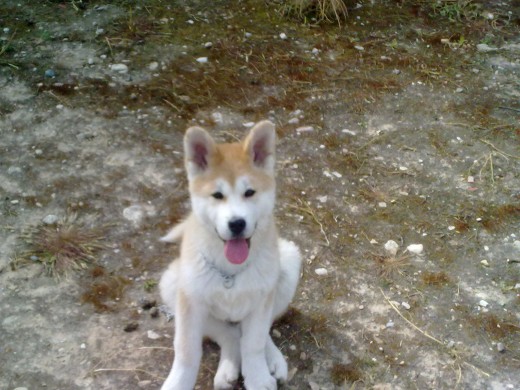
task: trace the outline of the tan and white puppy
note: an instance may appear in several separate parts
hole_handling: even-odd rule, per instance
[[[275,128],[270,121],[262,121],[252,128],[248,136],[240,143],[217,144],[207,132],[199,127],[188,128],[184,140],[185,160],[192,206],[192,212],[186,220],[172,229],[162,241],[181,241],[180,257],[171,264],[160,280],[161,297],[175,315],[174,362],[171,370],[161,390],[192,390],[195,385],[202,353],[202,340],[205,335],[217,342],[221,349],[220,361],[214,382],[215,389],[231,389],[241,371],[247,390],[269,390],[277,388],[277,380],[282,382],[287,379],[287,363],[268,333],[274,319],[283,314],[293,297],[300,274],[301,256],[295,244],[278,237],[273,216],[275,197]]]

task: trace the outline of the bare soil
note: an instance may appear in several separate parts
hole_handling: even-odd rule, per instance
[[[182,135],[190,124],[204,125],[222,142],[243,137],[251,123],[268,117],[276,123],[278,134],[278,219],[281,233],[299,244],[306,259],[299,289],[290,312],[273,326],[273,337],[288,359],[291,376],[286,389],[520,389],[520,63],[519,4],[514,1],[348,1],[349,14],[341,23],[314,20],[315,14],[283,15],[283,4],[255,1],[54,1],[5,0],[0,3],[0,389],[159,389],[173,360],[173,326],[161,309],[156,282],[179,248],[158,243],[158,238],[187,212],[189,204],[182,162]],[[207,342],[197,389],[210,389],[217,362],[218,347]],[[392,239],[397,245],[393,252],[384,247]]]

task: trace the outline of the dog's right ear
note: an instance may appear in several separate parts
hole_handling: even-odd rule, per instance
[[[211,136],[203,129],[199,127],[190,127],[186,132],[184,139],[185,163],[189,179],[190,179],[202,173],[207,170],[210,159],[215,149],[215,143]]]

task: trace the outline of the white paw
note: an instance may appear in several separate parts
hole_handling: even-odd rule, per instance
[[[234,384],[238,378],[239,374],[239,370],[238,366],[229,361],[224,361],[219,364],[217,372],[214,379],[214,388],[218,390],[225,390],[232,389]]]
[[[286,361],[279,349],[275,347],[267,353],[267,361],[270,373],[280,382],[284,382],[287,380],[288,372],[288,366]]]
[[[245,378],[244,383],[247,390],[277,390],[277,382],[275,378],[270,375],[266,375],[262,376],[258,375],[254,375],[253,377],[250,376]]]

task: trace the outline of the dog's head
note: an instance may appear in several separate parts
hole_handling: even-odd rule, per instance
[[[231,263],[242,264],[248,257],[250,240],[257,230],[265,227],[271,218],[274,206],[275,194],[274,168],[275,164],[275,134],[274,125],[268,121],[262,121],[253,127],[245,139],[239,143],[217,144],[205,130],[199,127],[192,127],[187,130],[184,140],[185,161],[189,184],[193,213],[224,242],[225,255]]]

